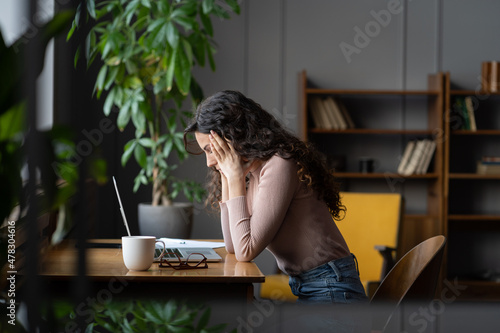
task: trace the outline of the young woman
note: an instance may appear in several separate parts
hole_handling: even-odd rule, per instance
[[[254,101],[235,91],[222,91],[204,100],[198,107],[194,118],[185,130],[185,146],[189,150],[188,134],[194,133],[198,144],[206,154],[207,165],[211,170],[208,202],[215,208],[220,208],[222,230],[227,252],[234,253],[238,261],[250,261],[267,248],[275,257],[279,268],[290,276],[290,285],[299,302],[312,303],[349,303],[366,301],[366,297],[360,280],[356,262],[334,221],[340,219],[345,210],[341,203],[335,178],[325,165],[323,156],[283,128],[277,120]]]

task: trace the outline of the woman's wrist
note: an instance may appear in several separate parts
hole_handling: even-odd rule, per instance
[[[245,177],[234,177],[232,178],[227,180],[228,182],[228,199],[231,199],[240,196],[245,196],[246,194],[246,186]]]

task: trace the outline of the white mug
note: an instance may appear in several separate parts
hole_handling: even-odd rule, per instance
[[[160,240],[156,240],[156,237],[152,236],[122,236],[122,253],[125,266],[130,270],[139,271],[148,270],[151,266],[155,257],[154,255],[155,251],[155,245],[158,241],[163,244],[163,250],[160,256],[165,252],[165,243]]]

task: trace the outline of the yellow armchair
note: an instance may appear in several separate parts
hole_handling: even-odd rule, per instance
[[[396,259],[395,254],[398,244],[399,229],[403,207],[403,201],[401,195],[397,193],[365,193],[341,192],[341,199],[347,210],[344,219],[336,223],[345,239],[351,252],[357,257],[360,273],[360,278],[369,297],[371,297],[379,282],[392,267]]]

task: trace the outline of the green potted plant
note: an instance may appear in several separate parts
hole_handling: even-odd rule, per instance
[[[227,20],[232,12],[239,14],[239,7],[236,0],[215,1],[211,0],[113,0],[98,2],[87,0],[86,20],[93,22],[86,40],[85,56],[89,67],[98,56],[100,69],[95,82],[95,94],[99,99],[103,92],[107,92],[103,109],[105,115],[109,116],[114,108],[118,111],[117,122],[118,128],[123,131],[130,122],[135,127],[135,137],[125,144],[121,162],[124,167],[132,156],[141,168],[134,181],[134,193],[142,185],[152,184],[152,200],[150,204],[139,204],[139,226],[141,234],[152,234],[159,237],[176,237],[185,238],[189,235],[191,222],[192,210],[192,204],[172,203],[179,193],[184,193],[189,201],[201,201],[205,192],[201,185],[193,181],[176,178],[171,172],[177,167],[175,160],[182,162],[187,156],[183,144],[183,130],[186,124],[186,117],[191,116],[193,111],[183,111],[183,104],[189,95],[194,107],[203,99],[203,91],[191,73],[195,66],[204,67],[207,62],[215,71],[212,16]],[[179,230],[173,231],[173,221],[167,221],[165,210],[172,211],[179,221]],[[68,40],[79,25],[81,12],[79,7],[72,28],[68,35]],[[142,221],[146,217],[151,218],[158,217],[163,221]],[[75,56],[75,63],[79,57],[79,50]]]

